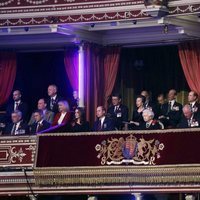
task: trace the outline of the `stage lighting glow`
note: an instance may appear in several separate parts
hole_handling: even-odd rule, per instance
[[[79,107],[84,107],[84,55],[83,46],[80,46],[79,49],[79,63],[78,70],[79,68],[78,73],[79,73],[78,75],[79,79],[78,81],[79,89],[78,87],[79,97]]]

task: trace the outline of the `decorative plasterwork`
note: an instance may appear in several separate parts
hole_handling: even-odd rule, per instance
[[[0,26],[19,26],[34,25],[55,24],[86,22],[96,22],[107,21],[124,20],[128,20],[137,18],[145,18],[150,17],[148,14],[140,10],[136,10],[138,11],[120,12],[115,12],[99,14],[87,14],[63,16],[56,16],[40,17],[28,18],[8,19],[0,19]],[[196,12],[200,12],[200,4],[197,4],[193,6],[190,5],[186,6],[180,6],[174,7],[169,9],[169,15],[175,15],[192,14]]]
[[[19,138],[12,137],[8,138],[1,138],[0,141],[0,167],[25,167],[32,167],[34,162],[36,149],[36,140],[33,138],[29,138],[23,139],[25,138]]]

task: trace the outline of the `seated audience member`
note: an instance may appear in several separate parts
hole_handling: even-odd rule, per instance
[[[41,98],[43,99],[39,99],[38,102],[38,103],[37,107],[39,111],[40,109],[43,113],[44,120],[45,120],[49,123],[51,124],[53,121],[54,117],[54,113],[51,111],[47,110],[47,104],[45,100],[46,99]],[[35,122],[34,113],[33,113],[29,122],[28,125],[31,125]]]
[[[1,112],[0,115],[0,135],[2,135],[4,131],[6,124],[6,118],[4,112],[1,116]]]
[[[132,121],[130,121],[131,125],[128,127],[131,129],[135,129],[139,128],[140,125],[144,122],[142,114],[143,114],[143,110],[145,109],[144,106],[145,101],[145,97],[141,95],[139,95],[138,97],[137,95],[136,102],[136,109],[133,110]]]
[[[163,123],[165,127],[171,128],[175,128],[177,126],[181,119],[182,113],[182,105],[180,103],[176,102],[176,94],[177,96],[176,90],[172,89],[168,92],[168,102],[163,105],[163,113],[160,117],[159,115],[159,120]]]
[[[115,130],[115,129],[114,125],[113,120],[106,116],[106,111],[104,107],[102,106],[98,106],[96,112],[97,119],[94,123],[93,130],[96,131],[110,131]]]
[[[53,121],[52,126],[68,124],[69,123],[71,119],[71,115],[68,102],[63,100],[61,101],[59,101],[58,104],[59,113],[56,114]]]
[[[145,98],[144,108],[149,108],[154,109],[154,106],[151,100],[149,92],[145,90],[143,90],[140,95],[144,96]]]
[[[115,128],[119,130],[121,130],[122,129],[124,125],[123,122],[127,122],[128,120],[128,107],[122,104],[122,102],[121,95],[117,94],[113,94],[112,97],[112,106],[109,107],[107,112],[109,117],[113,120],[115,124]]]
[[[55,113],[59,112],[58,111],[58,102],[62,100],[62,98],[57,95],[57,90],[58,90],[56,85],[49,85],[48,88],[48,96],[49,96],[47,100],[47,109]]]
[[[72,131],[75,132],[86,132],[90,131],[89,124],[90,123],[86,121],[85,116],[85,112],[83,108],[77,107],[75,110],[75,117],[72,123]]]
[[[191,105],[185,105],[183,108],[183,115],[181,120],[177,127],[180,128],[190,128],[199,127],[200,125],[200,118],[197,114],[196,117],[192,110],[190,106]]]
[[[44,119],[44,115],[42,110],[36,110],[33,114],[34,120],[35,122],[29,127],[30,129],[30,133],[33,134],[43,131],[49,128],[50,128],[50,123],[48,122]]]
[[[19,112],[20,110],[22,114],[22,118],[25,120],[27,119],[28,109],[28,108],[27,104],[22,101],[22,97],[21,92],[20,90],[15,90],[13,93],[13,102],[8,105],[6,111],[6,113],[8,121],[12,120],[10,119],[12,112],[18,110]]]
[[[76,111],[74,110],[78,107],[79,103],[78,91],[73,91],[73,97],[71,103],[71,110],[74,111]]]
[[[164,109],[164,105],[166,102],[164,94],[159,94],[157,97],[157,102],[156,109],[154,110],[156,110],[154,114],[157,115],[154,117],[159,118],[157,117],[161,116],[165,114]]]
[[[196,92],[192,91],[190,91],[188,95],[188,104],[190,105],[191,109],[191,110],[194,114],[195,115],[200,115],[200,104],[198,102],[198,94]]]
[[[140,129],[145,130],[145,129],[148,130],[155,130],[160,129],[162,128],[158,121],[156,120],[154,120],[154,113],[153,111],[149,109],[145,109],[143,112],[142,116],[143,116],[144,123],[142,125],[141,123]]]
[[[12,112],[11,117],[12,123],[11,123],[6,126],[4,134],[7,135],[18,135],[27,134],[29,133],[28,126],[23,122],[22,117],[22,112],[18,110],[16,110]]]

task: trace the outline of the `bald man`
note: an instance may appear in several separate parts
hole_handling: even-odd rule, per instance
[[[20,90],[17,90],[13,91],[13,101],[7,106],[6,113],[8,121],[11,122],[11,116],[12,112],[18,110],[22,113],[22,117],[25,121],[27,120],[28,108],[27,104],[26,103],[22,101],[22,95]]]
[[[192,128],[199,127],[200,123],[200,119],[199,116],[198,116],[194,114],[190,105],[185,105],[183,108],[183,115],[181,121],[178,125],[177,127],[180,128]]]
[[[182,105],[176,101],[177,93],[175,89],[170,89],[168,93],[168,102],[166,102],[163,106],[163,115],[162,115],[158,117],[161,122],[165,125],[165,127],[169,128],[173,128],[177,127],[177,126],[180,122],[182,114]]]

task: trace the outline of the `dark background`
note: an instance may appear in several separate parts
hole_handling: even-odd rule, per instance
[[[121,52],[119,69],[114,91],[122,94],[123,99],[125,99],[124,103],[132,110],[133,108],[135,96],[140,93],[141,90],[151,90],[153,101],[159,93],[167,93],[168,89],[175,88],[178,92],[190,90],[189,89],[187,82],[184,76],[178,53],[178,49],[176,45],[172,45],[170,46],[147,47],[137,48],[122,48]],[[59,89],[58,93],[68,100],[72,98],[72,89],[65,71],[64,60],[64,51],[51,51],[49,52],[39,52],[17,53],[17,74],[14,89],[20,89],[23,94],[23,98],[29,105],[30,114],[35,109],[39,98],[43,97],[47,97],[47,88],[49,84],[56,84]],[[1,110],[5,110],[5,105],[1,109]],[[12,100],[12,94],[9,99]]]
[[[64,51],[53,51],[51,52],[37,52],[21,53],[17,53],[17,73],[15,82],[13,91],[14,90],[18,89],[22,91],[23,101],[27,102],[29,106],[30,113],[36,108],[38,99],[47,97],[47,89],[49,84],[56,84],[58,87],[58,91],[59,95],[69,100],[72,96],[72,89],[68,79],[65,71],[64,60]],[[9,101],[13,100],[11,94]]]

